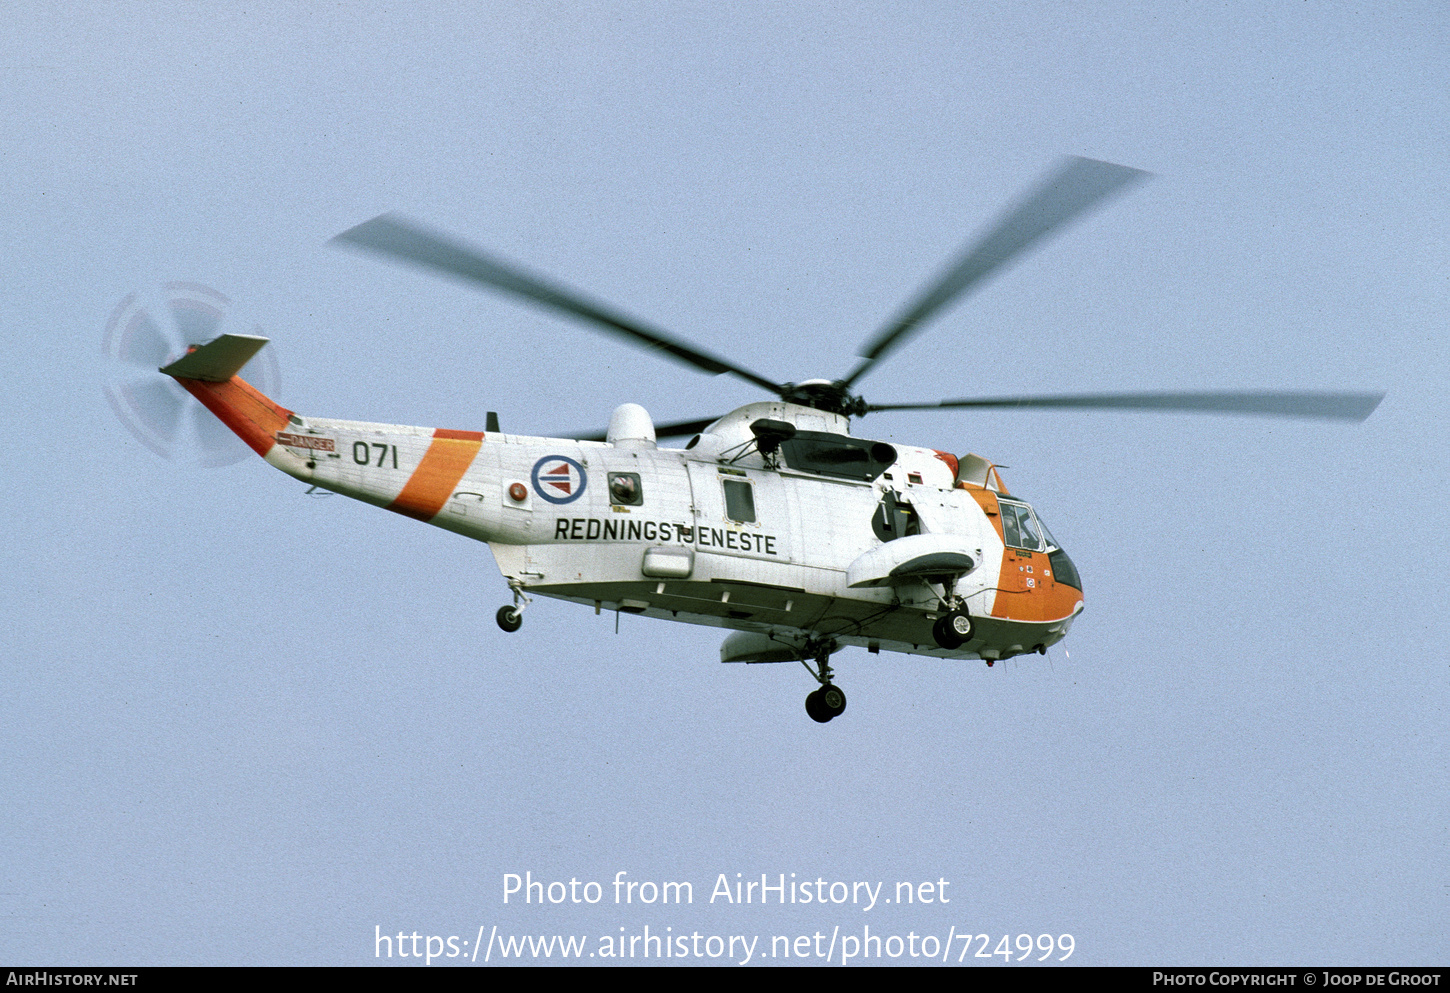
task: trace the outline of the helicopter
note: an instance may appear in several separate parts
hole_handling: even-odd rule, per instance
[[[851,421],[882,411],[1005,408],[1148,410],[1365,420],[1384,396],[1362,392],[1157,392],[949,399],[935,402],[869,403],[854,391],[856,384],[932,319],[1049,236],[1148,173],[1120,165],[1077,157],[1064,159],[862,346],[856,366],[842,378],[778,382],[590,299],[585,295],[396,215],[384,214],[336,236],[334,242],[527,300],[707,374],[732,374],[774,395],[726,414],[656,425],[644,407],[628,402],[614,409],[606,431],[571,439],[504,433],[492,411],[482,432],[300,416],[254,388],[238,374],[268,338],[226,333],[161,367],[269,464],[317,489],[351,497],[488,544],[513,598],[496,612],[499,628],[516,633],[534,595],[604,610],[729,629],[720,651],[723,663],[801,662],[816,682],[804,705],[811,719],[826,724],[847,708],[830,659],[847,646],[955,660],[997,661],[1046,650],[1065,637],[1083,609],[1083,582],[1070,557],[1029,502],[1008,491],[996,464],[981,456],[877,441],[851,433]],[[659,444],[670,437],[689,439],[678,449]]]

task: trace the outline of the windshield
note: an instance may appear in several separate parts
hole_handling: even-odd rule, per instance
[[[1082,581],[1073,562],[1029,506],[999,498],[1003,529],[1004,543],[1010,547],[1033,551],[1047,551],[1054,582],[1082,591]]]

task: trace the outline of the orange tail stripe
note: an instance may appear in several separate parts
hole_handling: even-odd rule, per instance
[[[292,411],[280,406],[240,378],[234,377],[226,382],[210,382],[188,379],[176,380],[263,458],[275,443],[275,434],[287,424]]]
[[[439,513],[479,451],[482,435],[472,436],[478,433],[440,430],[436,430],[428,451],[399,494],[388,509],[425,522],[429,521]],[[469,435],[465,439],[458,435]]]

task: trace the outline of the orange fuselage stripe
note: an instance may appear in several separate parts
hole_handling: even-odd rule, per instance
[[[239,377],[234,377],[226,382],[211,382],[189,379],[176,380],[203,404],[255,451],[264,458],[275,443],[275,434],[287,424],[292,412],[271,400]]]
[[[440,512],[476,456],[481,446],[482,435],[475,432],[462,432],[437,429],[424,457],[397,497],[387,509],[425,522],[429,521]]]

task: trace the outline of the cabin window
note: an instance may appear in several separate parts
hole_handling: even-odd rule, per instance
[[[643,499],[642,487],[639,473],[618,473],[610,472],[608,476],[608,486],[611,505],[634,506],[642,505]]]
[[[727,519],[739,523],[756,523],[756,516],[753,495],[753,486],[750,482],[741,480],[722,480],[725,500]]]
[[[1004,542],[1007,546],[1037,551],[1042,550],[1044,546],[1041,536],[1041,529],[1028,506],[999,500],[1003,530]]]

